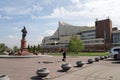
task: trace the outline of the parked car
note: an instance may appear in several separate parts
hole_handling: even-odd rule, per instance
[[[110,58],[114,58],[116,60],[120,59],[120,47],[115,47],[111,48],[111,49],[109,53],[111,54],[109,54]]]

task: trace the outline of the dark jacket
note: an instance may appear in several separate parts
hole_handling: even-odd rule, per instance
[[[66,58],[66,52],[63,52],[63,58]]]

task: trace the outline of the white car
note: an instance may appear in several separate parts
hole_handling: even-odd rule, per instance
[[[116,60],[120,59],[120,47],[114,47],[112,48],[111,48],[109,56],[111,57],[109,58],[114,58]]]

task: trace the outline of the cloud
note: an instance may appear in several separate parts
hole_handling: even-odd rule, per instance
[[[0,19],[3,20],[8,20],[12,19],[12,17],[6,16],[4,16],[0,15]]]
[[[2,8],[0,8],[0,12],[3,13],[4,13],[4,15],[12,16],[19,15],[26,15],[37,14],[41,12],[43,8],[43,7],[36,5],[31,6],[33,7],[17,7],[9,6]]]
[[[39,2],[35,4],[35,3],[30,5],[33,5],[31,6],[26,6],[28,5],[20,7],[19,5],[19,7],[15,6],[8,6],[1,8],[0,7],[0,12],[2,12],[8,15],[28,15],[33,19],[52,19],[56,18],[69,19],[67,20],[71,19],[72,21],[72,19],[89,18],[87,19],[92,18],[106,17],[108,16],[112,17],[117,18],[117,16],[120,16],[119,14],[115,14],[119,12],[120,6],[119,7],[120,1],[118,0],[84,0],[86,1],[78,0],[69,0],[70,3],[71,1],[71,4],[67,5],[62,5],[62,2],[61,4],[60,2],[61,6],[51,7],[53,8],[52,13],[46,14],[45,13],[42,17],[41,15],[43,8],[43,2],[46,6],[47,4],[47,8],[49,7],[48,4],[50,5],[51,4],[55,1],[54,0],[50,1],[52,0],[46,0],[42,2],[41,1],[41,5]],[[8,19],[11,17],[5,17],[4,18]],[[66,4],[67,2],[67,1],[65,2]],[[32,0],[30,1],[33,2]]]
[[[9,35],[8,38],[12,39],[16,38],[12,35]]]
[[[45,34],[48,36],[50,36],[54,34],[56,30],[47,30],[46,32],[45,30]]]
[[[71,2],[75,4],[79,4],[80,2],[80,0],[71,0]]]
[[[20,37],[17,35],[8,35],[7,39],[10,40],[11,39],[12,40],[16,40],[16,41],[20,40]]]
[[[17,27],[13,27],[12,30],[17,31],[21,31],[21,28]]]
[[[74,5],[75,7],[80,8],[81,8],[82,3],[81,2],[80,0],[71,0],[71,1]]]
[[[32,9],[31,12],[41,12],[43,9],[43,7],[35,5],[32,5],[34,6],[30,9]]]
[[[65,9],[64,7],[61,7],[59,8],[54,9],[52,14],[51,15],[51,16],[56,17],[62,17],[67,15],[68,14],[70,13],[66,10]]]
[[[1,43],[5,43],[8,47],[13,48],[16,44],[16,46],[20,47],[20,42],[21,44],[20,39],[17,35],[9,35],[7,36],[2,36],[1,41]]]
[[[112,16],[116,16],[114,14],[118,12],[120,7],[119,8],[120,1],[110,0],[98,0],[100,1],[96,0],[93,0],[89,1],[83,4],[82,4],[81,8],[82,7],[81,9],[76,9],[71,11],[66,9],[67,8],[62,7],[60,8],[56,8],[54,9],[52,14],[50,15],[53,16],[57,16],[55,17],[59,16],[62,17],[63,16],[67,17],[72,16],[69,18],[73,17],[74,18],[75,17],[76,19],[76,16],[83,17],[84,18],[85,17],[89,18],[90,16],[94,17],[109,16],[109,15]],[[76,1],[72,0],[73,3],[77,4],[81,4],[80,0],[74,0]],[[74,7],[74,6],[73,4],[73,8],[77,8],[79,7]]]
[[[29,39],[27,44],[32,45],[36,45],[41,44],[44,37],[45,36],[37,36],[36,39],[32,38],[33,39]],[[56,31],[54,30],[47,30],[46,32],[45,30],[45,35],[49,36],[54,35],[52,34]]]
[[[39,36],[37,40],[40,42],[38,43],[41,43],[43,38],[45,38],[43,36]]]
[[[53,18],[62,18],[62,17],[66,18],[68,16],[72,15],[72,13],[68,11],[63,7],[58,7],[54,9],[53,8],[53,13],[49,14],[51,15],[43,16],[38,16],[32,15],[32,19],[47,19],[50,18],[48,19]]]
[[[42,36],[37,36],[36,39],[29,39],[27,43],[27,44],[32,45],[36,45],[41,44],[44,37]]]
[[[44,1],[45,4],[43,5],[47,5],[52,4],[53,0],[44,0]]]
[[[84,4],[81,0],[72,0],[70,1],[74,4],[72,4],[68,6],[69,5],[54,8],[52,13],[50,15],[42,16],[35,16],[34,14],[33,19],[38,19],[36,18],[41,19],[43,19],[52,18],[50,19],[55,18],[59,18],[66,19],[64,18],[69,19],[82,19],[80,18],[84,19],[85,18],[89,20],[91,18],[95,19],[96,18],[104,18],[108,16],[116,18],[120,16],[119,14],[115,14],[119,12],[120,6],[119,7],[120,1],[118,0],[86,0],[86,3],[84,0]],[[77,6],[75,5],[79,5],[79,7]]]

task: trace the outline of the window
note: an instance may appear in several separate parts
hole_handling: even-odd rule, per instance
[[[115,50],[113,51],[120,52],[120,48],[115,48],[117,49],[113,49]]]

